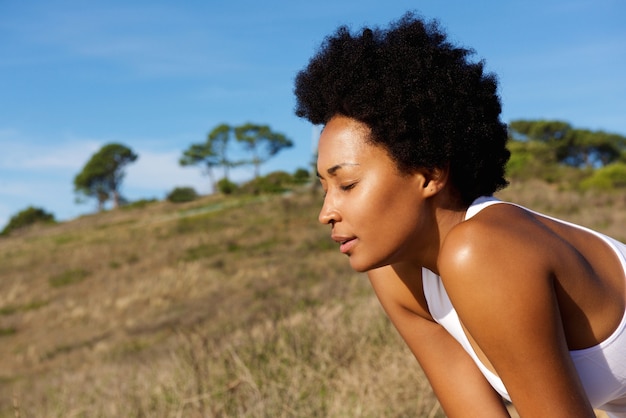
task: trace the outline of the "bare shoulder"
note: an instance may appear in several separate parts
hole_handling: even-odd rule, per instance
[[[439,267],[442,278],[453,276],[457,273],[461,273],[465,277],[473,270],[482,270],[489,267],[496,268],[500,266],[510,269],[525,267],[530,263],[538,269],[547,270],[550,263],[548,245],[554,244],[544,229],[530,212],[516,206],[505,204],[497,204],[484,209],[472,218],[459,224],[452,229],[446,237],[442,246],[439,258]]]
[[[497,204],[484,209],[472,218],[457,225],[448,234],[442,246],[438,262],[439,273],[454,306],[463,322],[472,322],[478,318],[477,323],[485,319],[481,316],[490,310],[492,315],[490,320],[502,319],[502,312],[514,315],[526,306],[539,303],[539,294],[548,299],[551,297],[552,280],[551,239],[528,211],[511,205]]]
[[[541,410],[550,416],[588,416],[590,407],[569,356],[562,312],[554,283],[556,269],[562,262],[558,259],[567,255],[569,246],[533,214],[515,206],[498,204],[485,209],[475,216],[452,229],[446,238],[440,254],[439,271],[449,296],[467,332],[482,351],[504,383],[521,414],[539,417]],[[568,410],[548,411],[550,405],[568,406]],[[527,367],[531,363],[538,367]]]

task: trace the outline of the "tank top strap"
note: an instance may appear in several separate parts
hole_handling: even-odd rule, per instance
[[[471,218],[485,208],[493,204],[502,203],[502,201],[492,196],[483,196],[474,200],[467,210],[465,216],[465,221]]]

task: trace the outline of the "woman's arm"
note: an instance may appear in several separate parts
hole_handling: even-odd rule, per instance
[[[475,342],[487,357],[506,386],[516,408],[522,417],[548,416],[553,417],[595,417],[569,354],[555,292],[552,268],[554,251],[530,224],[527,229],[475,222],[462,225],[448,235],[440,257],[440,274],[452,302],[463,324]]]
[[[373,287],[385,311],[411,350],[423,369],[446,415],[451,418],[475,416],[486,417],[510,417],[500,397],[491,387],[467,353],[440,325],[424,317],[425,313],[413,293],[419,289],[409,289],[389,266],[368,273]]]

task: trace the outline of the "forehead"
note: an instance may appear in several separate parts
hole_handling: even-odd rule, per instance
[[[336,163],[340,160],[345,163],[361,158],[374,151],[375,146],[368,141],[370,131],[368,127],[363,123],[351,118],[340,116],[335,116],[326,125],[320,137],[318,147],[318,163],[328,162],[329,164]]]

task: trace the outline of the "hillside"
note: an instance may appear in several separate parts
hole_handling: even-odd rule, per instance
[[[322,198],[306,188],[284,196],[236,197],[209,196],[185,205],[163,202],[82,217],[56,226],[36,228],[0,240],[0,417],[232,416],[264,417],[295,416],[443,416],[419,369],[382,312],[364,276],[353,272],[316,220]],[[512,186],[499,196],[603,231],[626,241],[626,198],[623,194],[579,194],[532,182]]]

